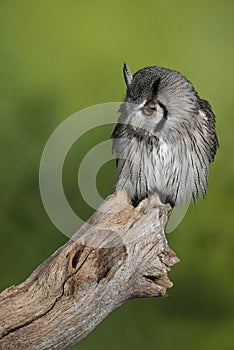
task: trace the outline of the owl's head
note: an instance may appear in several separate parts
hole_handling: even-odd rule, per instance
[[[132,75],[127,65],[124,64],[123,72],[127,88],[124,106],[125,114],[125,121],[127,115],[127,122],[137,128],[143,129],[156,135],[160,133],[173,131],[173,128],[177,128],[182,123],[190,123],[199,107],[199,97],[191,83],[183,76],[179,72],[160,67],[154,66],[143,68]]]

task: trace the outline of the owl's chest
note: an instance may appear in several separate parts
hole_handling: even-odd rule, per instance
[[[179,165],[178,161],[173,152],[173,148],[169,145],[164,142],[158,142],[157,146],[149,143],[141,142],[143,143],[132,143],[132,144],[128,152],[128,162],[131,164],[133,177],[132,181],[140,184],[141,186],[145,184],[149,191],[154,191],[156,188],[161,190],[165,188],[166,184],[170,182],[170,179],[175,172]]]
[[[169,165],[172,165],[173,158],[176,158],[173,154],[173,148],[169,145],[163,142],[160,142],[155,146],[149,143],[143,142],[135,142],[130,145],[129,149],[126,150],[127,156],[128,161],[132,162],[135,166],[139,168],[139,171],[144,169],[147,170],[153,169],[156,170],[156,168],[165,170]]]

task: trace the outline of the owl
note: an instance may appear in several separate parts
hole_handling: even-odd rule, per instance
[[[113,143],[113,152],[117,161],[117,176],[116,191],[125,190],[131,199],[136,204],[144,198],[157,194],[160,199],[161,203],[168,203],[173,207],[206,195],[209,170],[209,163],[213,161],[218,147],[218,141],[215,129],[215,116],[208,102],[200,98],[190,81],[177,71],[156,66],[152,66],[141,69],[133,75],[125,63],[123,70],[127,89],[124,103],[120,107],[120,117],[112,135]]]

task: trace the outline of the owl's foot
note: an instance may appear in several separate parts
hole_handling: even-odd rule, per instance
[[[148,204],[146,208],[145,207],[145,211],[146,213],[148,209],[156,208],[160,207],[164,207],[168,212],[171,211],[171,207],[170,204],[166,204],[162,203],[162,202],[158,193],[157,194],[156,192],[150,195],[149,194],[148,200]]]
[[[124,203],[122,204],[126,203],[125,204],[132,202],[131,201],[130,197],[126,190],[122,189],[117,191],[116,192],[116,196],[117,202]]]
[[[158,193],[154,193],[150,195],[149,198],[149,206],[154,208],[155,207],[162,206],[163,204],[160,199],[160,195],[159,197]]]

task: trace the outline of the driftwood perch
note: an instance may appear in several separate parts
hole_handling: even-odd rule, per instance
[[[124,207],[122,201],[115,195],[111,195],[81,229],[62,247],[37,268],[26,281],[17,286],[13,286],[0,293],[0,349],[69,349],[93,330],[110,312],[130,298],[163,296],[172,285],[167,275],[170,267],[179,261],[175,254],[168,246],[164,231],[170,209],[167,205],[152,207],[146,198],[135,208],[126,201]]]

